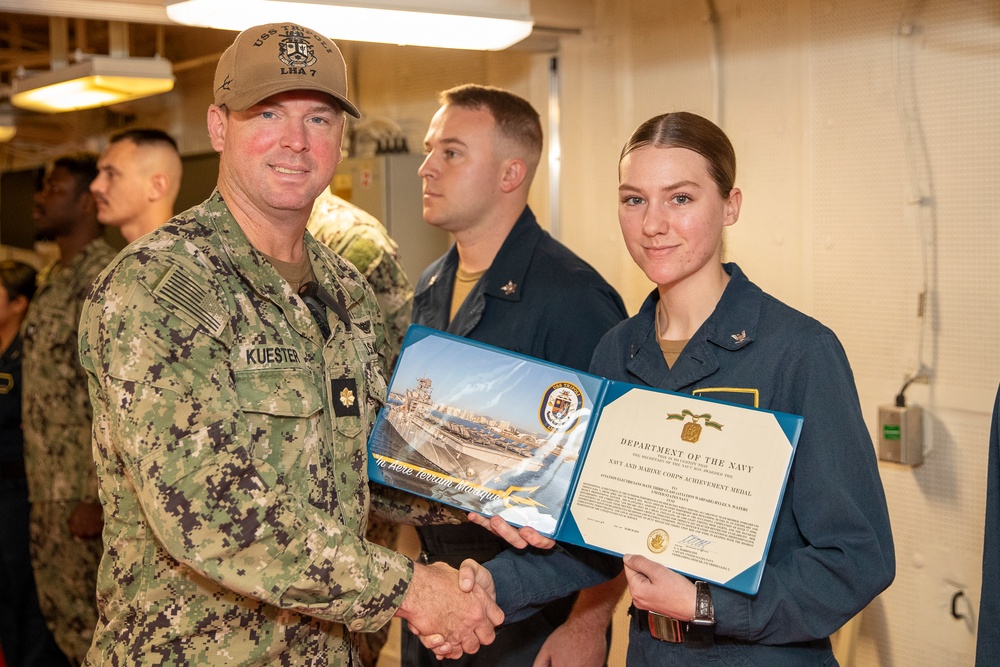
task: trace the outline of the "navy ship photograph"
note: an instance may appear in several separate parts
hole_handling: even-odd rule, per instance
[[[537,437],[516,431],[509,426],[481,416],[450,414],[447,406],[435,406],[432,401],[432,380],[426,376],[418,379],[418,387],[406,391],[397,405],[390,399],[388,421],[409,445],[429,462],[434,469],[461,480],[488,486],[502,475],[540,471],[547,452],[539,451]]]

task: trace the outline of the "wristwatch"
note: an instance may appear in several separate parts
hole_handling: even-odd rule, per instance
[[[703,581],[695,581],[696,589],[695,616],[690,622],[681,621],[652,611],[648,612],[649,628],[651,635],[656,639],[667,642],[678,643],[686,641],[688,634],[701,636],[712,634],[715,628],[714,606],[709,585]]]
[[[696,591],[695,615],[690,624],[704,631],[714,631],[715,627],[714,605],[709,584],[703,581],[695,581]]]

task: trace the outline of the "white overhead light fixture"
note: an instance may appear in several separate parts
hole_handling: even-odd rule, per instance
[[[77,63],[13,80],[11,103],[21,108],[50,113],[86,109],[119,103],[171,91],[174,85],[174,78],[170,61],[158,57],[148,58],[101,56],[95,55]]]
[[[502,50],[522,40],[532,32],[533,23],[528,0],[220,0],[167,0],[166,11],[169,18],[178,23],[195,26],[239,30],[266,23],[293,22],[309,27],[333,39],[474,50]]]

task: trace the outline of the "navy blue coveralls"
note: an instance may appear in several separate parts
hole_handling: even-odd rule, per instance
[[[716,309],[688,343],[671,369],[666,366],[655,332],[656,290],[643,304],[639,313],[609,332],[596,349],[590,372],[612,379],[804,416],[803,428],[784,495],[758,593],[752,596],[712,585],[717,633],[706,641],[671,644],[650,637],[645,612],[633,610],[627,660],[629,667],[671,665],[836,665],[828,637],[892,583],[895,571],[894,549],[885,497],[869,432],[863,420],[853,376],[843,348],[831,330],[759,290],[734,263],[725,265],[731,278]],[[578,589],[596,584],[608,575],[559,550],[521,557],[506,552],[487,566],[495,577],[500,607],[515,621],[547,595],[562,595],[575,584]]]

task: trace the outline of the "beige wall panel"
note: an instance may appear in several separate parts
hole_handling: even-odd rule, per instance
[[[813,156],[815,241],[812,248],[816,313],[838,331],[853,363],[868,424],[876,428],[876,405],[890,402],[904,379],[923,361],[935,376],[930,386],[915,386],[907,396],[929,410],[925,426],[933,450],[923,465],[913,469],[886,463],[881,466],[897,541],[897,579],[867,615],[858,654],[859,664],[967,665],[974,657],[974,623],[951,618],[948,609],[951,594],[960,587],[967,591],[971,613],[978,609],[988,416],[1000,373],[1000,357],[991,341],[1000,319],[997,256],[1000,249],[995,210],[1000,197],[996,174],[999,144],[995,111],[1000,93],[1000,41],[995,2],[943,2],[818,4],[813,16],[811,151]],[[918,298],[926,279],[931,293],[925,322],[917,317]],[[921,196],[930,198],[925,207],[916,203]]]
[[[790,0],[782,2],[718,2],[719,16],[718,45],[719,71],[714,75],[716,120],[731,137],[737,154],[737,186],[743,191],[743,205],[739,222],[727,231],[727,260],[737,262],[762,288],[798,309],[808,309],[807,285],[802,279],[804,264],[801,250],[810,223],[805,211],[805,185],[808,176],[803,169],[804,123],[804,60],[808,7],[803,3]]]

